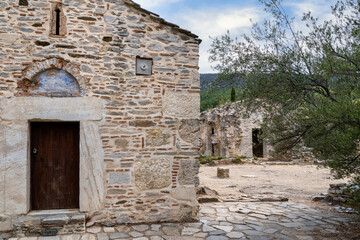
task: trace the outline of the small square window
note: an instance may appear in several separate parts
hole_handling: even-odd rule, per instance
[[[139,58],[139,56],[136,60],[136,74],[139,75],[152,75],[152,70],[153,60],[151,59],[143,58]]]

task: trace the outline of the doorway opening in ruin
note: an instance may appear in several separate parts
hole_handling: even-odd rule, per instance
[[[262,133],[262,130],[260,129],[253,129],[252,131],[252,135],[253,153],[254,157],[264,158],[264,146],[263,141],[261,137]]]
[[[79,189],[80,135],[80,126],[79,122],[30,122],[30,147],[31,165],[30,188],[31,210],[75,209],[79,209]]]
[[[214,156],[215,156],[215,144],[211,144],[211,155]]]

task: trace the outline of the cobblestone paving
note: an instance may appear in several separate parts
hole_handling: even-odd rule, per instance
[[[290,203],[252,203],[216,203],[202,204],[199,212],[200,222],[194,223],[176,224],[172,223],[135,225],[112,227],[91,227],[87,229],[88,234],[56,237],[22,238],[11,238],[19,240],[98,240],[121,239],[146,240],[178,240],[182,239],[187,240],[196,240],[200,239],[213,240],[242,239],[258,240],[273,239],[296,239],[300,240],[323,239],[329,239],[321,236],[325,234],[337,234],[336,228],[342,224],[346,225],[350,224],[350,219],[333,215],[329,215],[313,209],[307,206]]]

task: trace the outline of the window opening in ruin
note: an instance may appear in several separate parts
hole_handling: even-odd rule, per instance
[[[264,156],[264,150],[263,139],[261,138],[262,132],[262,130],[260,129],[253,129],[252,131],[252,135],[253,151],[253,155],[256,157],[263,158]]]
[[[60,35],[60,11],[61,13],[60,9],[57,9],[55,10],[56,14],[56,35]]]
[[[211,131],[213,136],[214,134],[215,136],[215,129],[213,127]]]

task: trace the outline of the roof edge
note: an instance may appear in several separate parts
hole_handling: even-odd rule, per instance
[[[152,12],[145,9],[141,7],[141,5],[131,0],[124,0],[124,3],[129,5],[133,7],[138,10],[142,11],[148,14],[154,19],[158,21],[162,24],[169,26],[173,28],[181,33],[185,34],[191,37],[195,38],[197,44],[199,44],[203,41],[199,38],[199,36],[195,34],[188,30],[182,28],[177,25],[167,21],[159,16],[158,14]]]

